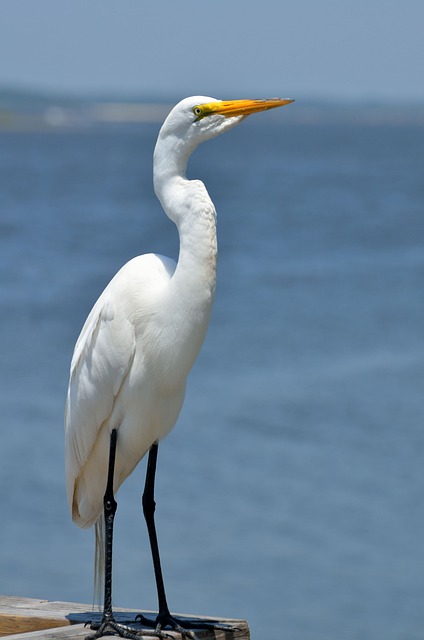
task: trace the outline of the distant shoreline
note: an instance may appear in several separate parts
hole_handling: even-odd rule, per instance
[[[41,131],[87,129],[117,125],[133,125],[151,123],[161,123],[178,98],[165,100],[121,97],[104,95],[94,96],[74,96],[20,89],[0,88],[0,131]],[[267,114],[267,122],[276,121],[287,124],[318,125],[333,125],[353,124],[373,126],[424,126],[424,104],[405,104],[366,102],[317,101],[297,99],[295,104],[288,110]]]

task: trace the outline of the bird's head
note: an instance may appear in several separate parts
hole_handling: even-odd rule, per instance
[[[291,103],[294,100],[277,98],[271,99],[253,99],[222,101],[207,96],[193,96],[184,99],[174,107],[163,124],[160,135],[162,137],[170,135],[182,142],[186,149],[190,152],[199,144],[226,131],[239,123],[250,114],[278,107]]]

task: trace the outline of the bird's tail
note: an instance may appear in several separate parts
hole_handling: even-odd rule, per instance
[[[95,552],[94,575],[94,597],[95,603],[99,606],[101,606],[103,596],[104,586],[105,548],[105,524],[104,515],[102,514],[96,522],[95,525]]]

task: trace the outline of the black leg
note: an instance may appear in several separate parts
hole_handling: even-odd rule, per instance
[[[164,617],[168,618],[170,614],[166,598],[158,545],[154,516],[156,505],[154,498],[154,490],[158,449],[158,443],[154,443],[150,449],[149,453],[145,485],[142,500],[143,512],[145,517],[149,538],[154,568],[157,589],[159,609],[159,614],[158,618]]]
[[[114,497],[113,486],[117,436],[117,431],[115,428],[111,434],[107,486],[103,501],[104,505],[105,531],[105,572],[104,595],[104,604],[103,619],[113,619],[112,604],[112,560],[113,538],[113,532],[114,520],[117,507],[117,503]]]
[[[112,560],[113,532],[114,520],[117,507],[117,503],[114,496],[113,488],[117,435],[117,430],[113,428],[110,438],[110,443],[108,473],[107,484],[103,501],[104,507],[105,529],[105,573],[103,617],[101,623],[91,623],[90,628],[97,632],[88,636],[87,635],[86,640],[91,640],[115,633],[121,637],[135,639],[140,637],[135,629],[116,622],[113,614],[112,603]],[[150,632],[142,632],[146,635],[155,635]]]
[[[156,441],[151,447],[149,453],[145,485],[142,500],[143,511],[147,526],[154,568],[157,590],[159,611],[155,622],[156,628],[155,632],[159,635],[163,633],[163,629],[167,626],[178,632],[184,637],[197,640],[195,633],[189,629],[213,628],[228,631],[235,630],[227,625],[223,624],[196,622],[191,620],[177,621],[171,614],[169,610],[166,597],[160,558],[157,536],[154,517],[156,505],[154,497],[154,490],[158,449],[158,444]],[[146,624],[152,624],[152,621],[141,615],[136,618]]]
[[[156,505],[154,498],[154,490],[158,449],[158,444],[156,441],[151,447],[149,453],[145,485],[142,500],[143,512],[145,517],[149,538],[154,568],[157,590],[159,611],[156,620],[156,632],[161,632],[164,627],[168,625],[175,630],[180,632],[184,636],[194,639],[196,638],[195,634],[182,628],[178,623],[171,615],[168,606],[165,591],[157,538],[154,516]],[[138,619],[145,622],[150,622],[142,616],[137,616]]]

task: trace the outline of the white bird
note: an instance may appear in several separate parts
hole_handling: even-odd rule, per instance
[[[150,451],[143,501],[143,509],[148,527],[158,592],[159,610],[151,635],[164,637],[163,627],[170,626],[193,639],[194,633],[182,627],[169,612],[164,589],[154,522],[154,481],[158,443],[174,426],[183,404],[187,376],[198,354],[206,334],[215,292],[217,249],[215,209],[203,182],[186,178],[186,163],[197,145],[234,127],[249,114],[281,106],[293,101],[286,99],[220,101],[209,97],[197,96],[184,99],[171,110],[160,131],[154,153],[153,175],[155,192],[166,214],[177,226],[180,243],[178,262],[156,254],[141,255],[130,260],[113,278],[95,304],[84,325],[76,344],[72,360],[65,415],[66,467],[67,494],[73,521],[80,527],[96,526],[97,538],[104,547],[105,597],[102,623],[93,626],[95,638],[113,631],[126,637],[136,637],[137,631],[115,622],[111,603],[112,533],[116,503],[114,497],[119,487],[146,453]],[[102,521],[107,522],[104,543]]]

